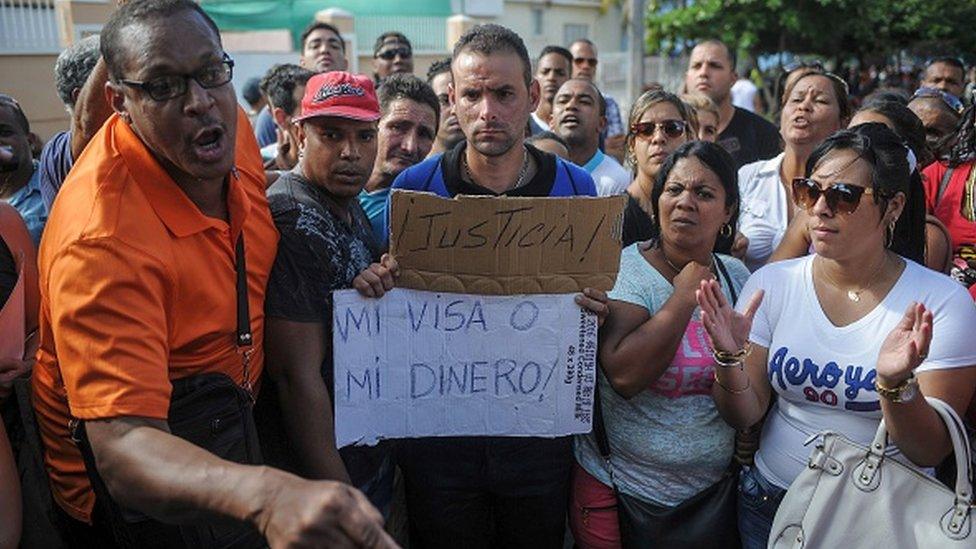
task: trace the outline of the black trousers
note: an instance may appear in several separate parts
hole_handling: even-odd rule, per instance
[[[411,548],[416,549],[434,549],[447,548],[474,549],[498,547],[544,549],[561,549],[563,542],[573,457],[571,436],[553,439],[521,438],[465,437],[416,439],[401,441],[399,459],[405,482]]]

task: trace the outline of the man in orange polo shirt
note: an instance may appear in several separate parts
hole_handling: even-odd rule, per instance
[[[169,433],[171,381],[207,372],[220,372],[248,390],[262,372],[263,296],[278,242],[264,193],[265,179],[259,152],[245,116],[236,105],[231,81],[233,62],[223,51],[216,25],[191,0],[142,0],[124,5],[114,13],[102,32],[101,49],[110,75],[104,93],[115,112],[79,158],[54,207],[40,252],[41,302],[41,347],[33,378],[35,405],[56,502],[70,516],[74,545],[93,542],[83,524],[105,520],[93,512],[94,498],[79,450],[70,438],[69,421],[83,420],[99,475],[117,504],[167,523],[198,522],[219,514],[253,524],[272,546],[313,544],[390,547],[377,511],[353,488],[330,481],[311,482],[272,468],[234,464]],[[243,236],[248,316],[238,319],[236,250]],[[240,323],[249,321],[254,338],[249,363],[240,351]]]

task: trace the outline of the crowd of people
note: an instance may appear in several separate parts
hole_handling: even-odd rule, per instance
[[[934,475],[953,450],[949,432],[923,396],[940,398],[973,423],[976,385],[976,169],[976,106],[964,107],[964,66],[947,57],[933,60],[912,95],[876,94],[855,108],[849,82],[811,63],[785,73],[775,123],[734,102],[736,47],[709,39],[693,47],[681,90],[650,84],[626,114],[597,84],[598,46],[587,39],[543,48],[533,60],[516,32],[488,23],[464,32],[448,57],[415,77],[411,41],[400,32],[384,32],[375,42],[372,75],[350,73],[343,35],[331,24],[314,20],[301,36],[297,63],[276,65],[245,87],[246,106],[238,105],[232,83],[235,66],[212,19],[192,0],[132,0],[121,4],[100,33],[66,48],[55,65],[58,92],[72,120],[36,154],[28,118],[15,97],[0,97],[0,547],[466,547],[562,548],[569,537],[580,548],[655,547],[766,547],[777,506],[808,461],[807,438],[828,429],[868,446],[882,418],[898,451],[892,458]],[[563,437],[431,437],[336,448],[333,401],[332,292],[347,288],[376,299],[397,286],[399,265],[389,250],[390,193],[394,188],[454,196],[556,197],[625,195],[620,266],[612,291],[586,288],[575,299],[600,325],[593,433]]]

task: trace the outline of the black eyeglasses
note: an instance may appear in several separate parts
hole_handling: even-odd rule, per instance
[[[392,60],[398,55],[403,58],[409,58],[412,56],[412,52],[410,48],[406,47],[400,47],[396,48],[391,48],[377,53],[375,56],[376,57],[386,60]]]
[[[800,207],[808,210],[813,208],[822,195],[825,199],[828,207],[832,212],[839,214],[850,214],[856,211],[863,195],[874,195],[873,189],[856,185],[844,183],[835,183],[823,189],[818,182],[810,178],[795,178],[792,183],[794,201]]]
[[[641,122],[633,124],[630,129],[631,133],[641,137],[651,137],[659,126],[662,130],[667,138],[677,138],[684,134],[687,130],[687,124],[684,120],[671,119],[658,122]]]
[[[193,79],[203,88],[208,89],[215,88],[227,84],[232,80],[234,63],[233,59],[228,55],[224,53],[220,62],[205,68],[193,74],[176,74],[160,76],[146,81],[120,80],[122,84],[143,90],[155,101],[164,101],[176,98],[185,94],[188,89],[188,80]]]

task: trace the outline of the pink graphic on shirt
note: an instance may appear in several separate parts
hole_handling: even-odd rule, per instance
[[[649,390],[669,398],[677,398],[682,396],[700,394],[711,394],[714,364],[704,327],[698,319],[692,319],[688,324],[671,364],[662,376],[649,386]]]

